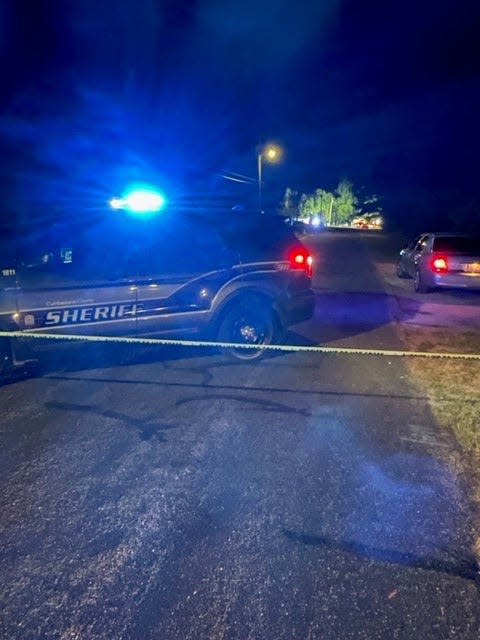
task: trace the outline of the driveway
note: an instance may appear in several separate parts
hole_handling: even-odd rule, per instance
[[[393,299],[394,319],[403,324],[436,327],[450,327],[463,330],[480,331],[480,292],[457,290],[444,290],[421,294],[414,292],[412,280],[397,278],[395,271],[395,261],[375,261],[375,267],[382,280],[386,285],[386,289]]]

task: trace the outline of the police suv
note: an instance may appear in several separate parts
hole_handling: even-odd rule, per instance
[[[312,257],[282,220],[274,216],[230,213],[222,216],[163,215],[157,219],[127,221],[123,218],[89,224],[86,229],[63,232],[51,231],[28,248],[23,248],[15,262],[2,265],[0,273],[0,329],[21,331],[27,334],[181,337],[196,337],[238,344],[265,345],[282,339],[286,327],[310,318],[314,308],[314,294],[311,288]],[[243,349],[239,347],[229,349],[229,353],[238,359],[255,359],[262,355],[262,349]]]

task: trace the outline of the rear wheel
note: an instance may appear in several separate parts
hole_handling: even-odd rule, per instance
[[[273,343],[277,334],[277,323],[274,313],[264,302],[254,298],[250,298],[235,303],[227,310],[220,323],[218,333],[218,341],[223,342],[250,345],[248,348],[234,347],[228,349],[226,354],[237,360],[251,361],[261,358],[266,351],[261,348],[255,349],[253,345],[269,345]]]
[[[414,278],[414,288],[416,292],[421,293],[427,293],[430,291],[430,287],[429,287],[421,273],[420,269],[416,268]]]

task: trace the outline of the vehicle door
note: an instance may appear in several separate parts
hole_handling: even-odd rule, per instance
[[[81,238],[73,237],[64,239],[63,243],[48,251],[39,251],[21,260],[17,272],[18,287],[17,292],[17,323],[20,329],[29,332],[58,334],[131,335],[135,334],[136,291],[131,274],[131,265],[124,239],[114,234],[91,232]]]
[[[401,252],[401,260],[404,271],[412,277],[414,276],[417,260],[423,249],[425,241],[428,236],[425,234],[421,234],[412,240]]]
[[[427,234],[423,234],[418,241],[415,246],[412,253],[412,261],[413,267],[412,276],[414,276],[417,269],[423,269],[427,264],[429,260],[429,256],[431,248],[431,235]]]
[[[208,323],[213,299],[218,290],[232,275],[232,266],[238,263],[238,255],[227,247],[209,221],[195,220],[179,216],[175,220],[166,217],[156,224],[148,234],[137,238],[138,245],[135,251],[137,258],[137,325],[139,334],[144,335],[197,333]]]

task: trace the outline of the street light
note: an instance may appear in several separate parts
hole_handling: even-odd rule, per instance
[[[279,145],[273,144],[267,144],[258,148],[257,155],[257,171],[258,193],[258,207],[260,212],[262,209],[262,184],[263,162],[274,163],[280,161],[282,154],[282,149]]]

